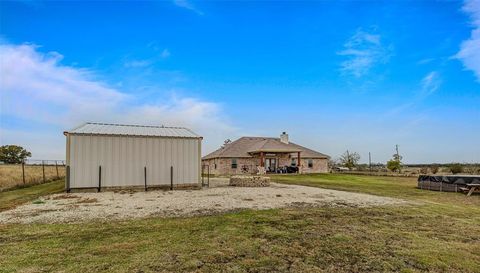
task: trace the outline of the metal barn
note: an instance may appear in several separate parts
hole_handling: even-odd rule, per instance
[[[168,187],[172,188],[197,187],[201,184],[201,145],[202,137],[186,128],[175,127],[130,125],[95,123],[86,123],[63,134],[66,136],[66,157],[67,167],[66,190],[75,189],[95,189],[99,191],[103,188],[136,187],[148,188],[153,187]]]

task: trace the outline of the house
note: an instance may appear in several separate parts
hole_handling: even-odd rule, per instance
[[[283,132],[279,138],[265,137],[242,137],[203,157],[202,162],[204,168],[203,172],[209,172],[214,175],[253,174],[264,168],[266,172],[278,172],[286,170],[288,167],[298,167],[300,173],[323,173],[328,172],[328,164],[329,156],[289,141],[288,133]]]
[[[86,123],[78,127],[64,132],[66,139],[66,155],[67,165],[66,186],[67,192],[71,189],[95,189],[99,191],[105,188],[139,187],[141,188],[156,187],[179,188],[200,186],[201,180],[201,147],[202,137],[186,128],[178,127],[151,126],[97,123]]]

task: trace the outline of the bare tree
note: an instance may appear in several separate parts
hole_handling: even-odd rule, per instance
[[[349,168],[350,169],[355,167],[356,166],[357,166],[359,159],[360,161],[360,156],[359,154],[355,152],[351,153],[347,150],[345,153],[340,156],[340,161],[344,166]]]

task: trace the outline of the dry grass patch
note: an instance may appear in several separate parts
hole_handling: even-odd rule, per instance
[[[22,165],[0,165],[0,191],[19,186],[23,186]],[[25,185],[38,184],[43,182],[43,171],[41,165],[25,165]],[[47,181],[55,180],[65,176],[65,166],[58,166],[58,175],[57,177],[56,167],[53,165],[45,165],[45,177]]]

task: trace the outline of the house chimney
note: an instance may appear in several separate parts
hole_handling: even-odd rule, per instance
[[[280,140],[282,143],[289,144],[289,138],[287,133],[285,132],[283,132],[280,136]]]

